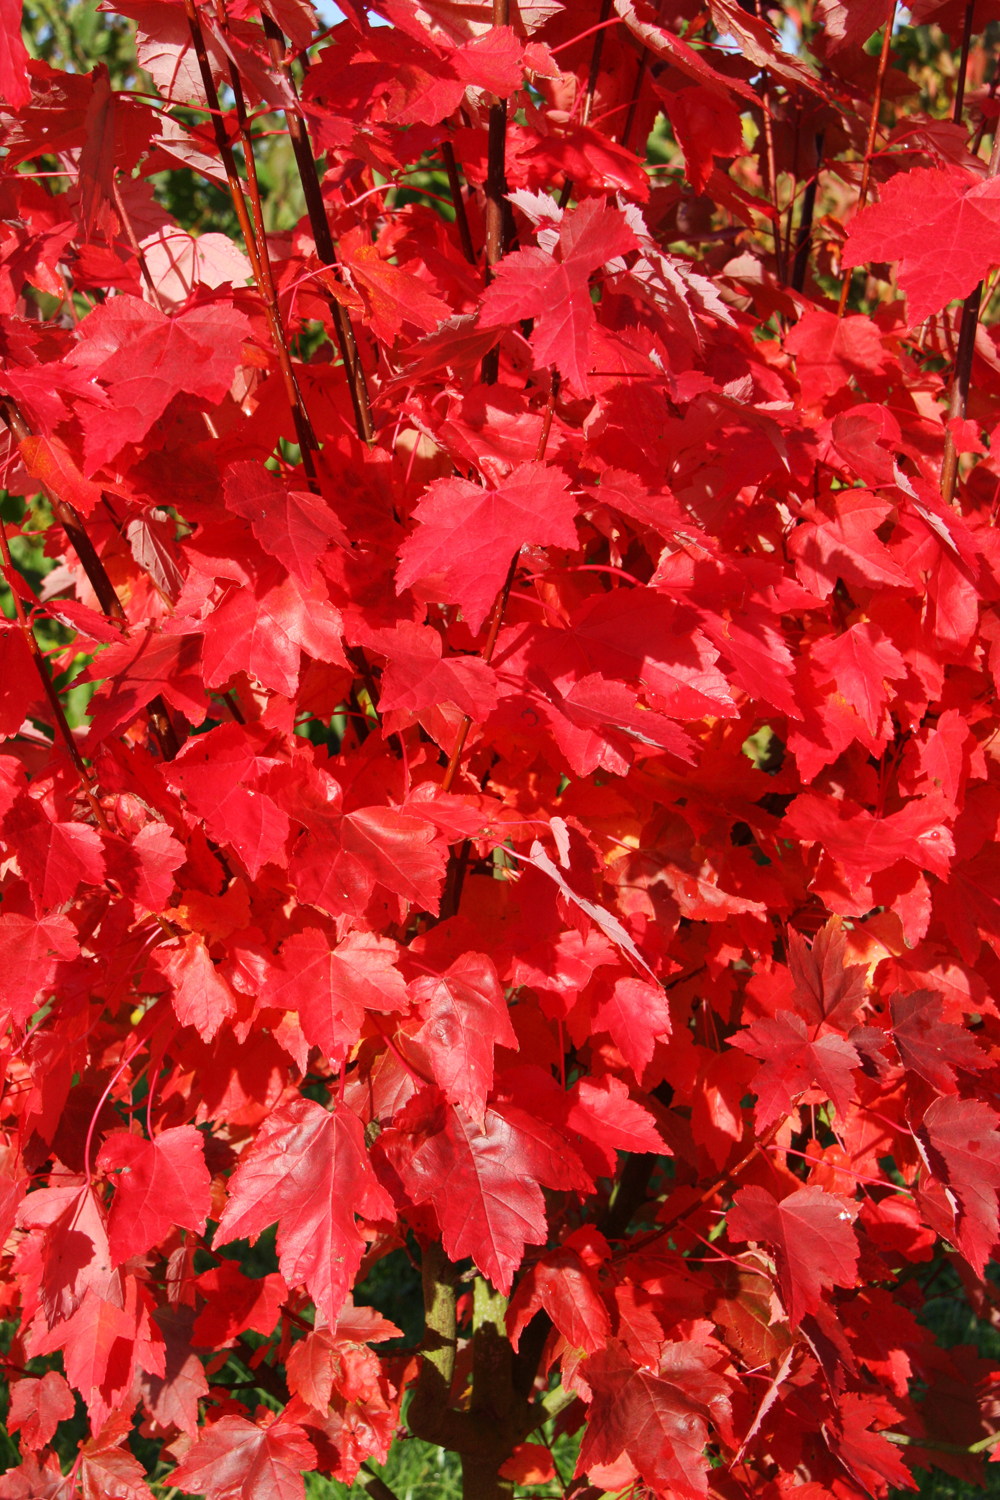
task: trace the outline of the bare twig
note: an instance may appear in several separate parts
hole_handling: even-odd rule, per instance
[[[824,140],[824,131],[820,130],[815,136],[816,166],[815,172],[807,184],[804,195],[791,278],[791,287],[800,293],[803,289],[808,263],[811,240],[811,234],[819,174],[822,163]]]
[[[975,4],[975,0],[968,0],[965,11],[961,49],[953,111],[953,123],[960,123],[963,111],[968,61],[972,32]]]
[[[491,276],[492,267],[499,263],[505,251],[504,229],[506,214],[505,196],[506,190],[505,159],[507,116],[507,100],[494,97],[489,107],[488,138],[488,161],[485,187],[486,209],[486,281],[488,286]],[[488,385],[496,383],[499,370],[499,344],[484,356],[481,369],[482,382]],[[493,0],[493,25],[497,27],[509,25],[509,0]]]
[[[446,139],[441,142],[440,149],[445,166],[454,207],[461,246],[466,259],[473,267],[477,263],[460,183],[457,164],[453,147],[450,141]]]

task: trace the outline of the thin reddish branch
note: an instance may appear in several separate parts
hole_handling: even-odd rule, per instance
[[[460,241],[465,258],[474,267],[477,263],[475,250],[473,245],[460,183],[457,163],[451,142],[445,138],[440,145],[440,150],[448,178]]]
[[[37,481],[50,504],[54,517],[66,533],[104,613],[120,622],[126,635],[128,631],[127,616],[108,573],[87,532],[83,520],[73,506],[59,497],[49,486]],[[164,699],[158,693],[146,707],[150,724],[164,760],[171,760],[177,755],[180,745]],[[16,442],[20,443],[33,435],[16,402],[9,396],[0,398],[0,416]]]
[[[4,521],[0,516],[0,554],[13,599],[17,623],[34,664],[55,719],[55,725],[79,777],[83,790],[94,817],[102,831],[110,833],[111,829],[93,787],[90,774],[76,744],[57,691],[50,675],[47,664],[26,615],[19,588],[23,581],[14,566]]]
[[[339,270],[339,263],[328,221],[316,162],[303,119],[294,110],[284,112],[318,257],[325,265]],[[365,376],[348,311],[332,296],[330,306],[338,347],[347,376],[358,435],[364,442],[372,443],[375,433]],[[274,65],[283,68],[286,55],[285,40],[280,28],[266,12],[262,12],[262,21]],[[289,86],[295,88],[290,68],[285,68]]]
[[[897,0],[894,0],[886,23],[880,55],[863,167],[856,213],[865,207],[869,188],[872,160],[874,155],[885,77],[887,72]],[[837,315],[841,319],[845,312],[851,284],[852,275],[849,269],[843,277]]]
[[[318,451],[318,444],[299,389],[275,295],[261,225],[261,241],[259,245],[248,210],[234,155],[223,121],[223,114],[207,54],[201,23],[194,0],[185,0],[185,10],[211,117],[216,143],[226,174],[232,200],[251,265],[252,274],[262,300],[292,414],[304,468],[311,484],[315,484],[316,472],[312,454]],[[238,74],[231,64],[231,80],[235,79],[234,92],[237,99],[237,114],[242,124],[246,120]],[[245,136],[244,141],[250,175],[253,151]],[[259,192],[254,212],[260,217]],[[250,184],[252,197],[255,184],[255,173]]]
[[[971,40],[975,5],[975,0],[968,0],[965,11],[960,59],[956,84],[956,90],[953,109],[953,123],[960,123],[963,111],[969,53]]]
[[[580,124],[586,128],[590,120],[599,72],[607,26],[609,22],[612,0],[603,0],[598,24],[594,29],[596,33],[593,46],[589,71],[580,117]],[[560,207],[564,208],[572,197],[573,181],[567,174],[558,201]]]
[[[961,318],[947,418],[948,423],[964,419],[967,408],[976,338],[984,288],[981,281],[965,300]],[[940,484],[942,497],[946,504],[951,504],[957,483],[959,454],[953,431],[946,430]],[[995,178],[1000,170],[1000,132],[996,133],[986,178]]]

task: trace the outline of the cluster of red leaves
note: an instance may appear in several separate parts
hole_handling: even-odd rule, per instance
[[[504,1298],[512,1353],[542,1326],[509,1476],[531,1478],[542,1394],[561,1380],[563,1430],[584,1429],[576,1490],[643,1484],[658,1497],[882,1496],[920,1464],[974,1479],[999,1417],[996,1368],[965,1347],[944,1352],[922,1326],[916,1266],[947,1253],[978,1307],[996,1295],[981,1278],[998,1236],[1000,1027],[1000,766],[994,746],[1000,665],[999,469],[980,437],[1000,403],[1000,341],[981,328],[973,367],[981,418],[951,424],[958,447],[982,456],[948,505],[938,491],[954,316],[941,310],[1000,259],[1000,192],[958,128],[908,115],[881,167],[881,199],[853,223],[844,261],[897,260],[908,299],[840,319],[814,282],[804,294],[725,236],[699,261],[666,248],[682,238],[683,185],[655,183],[632,148],[665,110],[696,191],[754,234],[767,201],[752,194],[742,125],[768,89],[768,149],[792,172],[791,110],[845,153],[863,141],[874,60],[859,50],[888,8],[829,2],[819,69],[782,50],[770,25],[734,5],[522,2],[502,27],[481,0],[385,0],[381,30],[353,0],[296,91],[272,44],[307,47],[314,19],[305,0],[211,7],[129,0],[141,61],[166,103],[206,108],[205,77],[241,80],[249,109],[280,111],[326,155],[322,192],[339,259],[331,265],[309,219],[268,245],[273,301],[258,273],[265,246],[179,230],[146,179],[177,166],[226,182],[218,137],[107,79],[25,62],[11,0],[3,3],[0,343],[7,490],[51,498],[50,572],[37,595],[4,556],[18,617],[0,621],[0,951],[3,991],[0,1302],[19,1327],[7,1364],[24,1462],[0,1479],[0,1497],[149,1496],[127,1439],[135,1418],[175,1466],[165,1483],[216,1500],[288,1500],[314,1467],[345,1481],[390,1449],[420,1354],[378,1357],[395,1327],[351,1298],[373,1262],[398,1248],[472,1264]],[[466,177],[461,226],[374,185],[447,148]],[[507,98],[505,253],[484,287],[482,255],[495,98]],[[47,683],[82,651],[96,689],[85,726],[71,732]],[[66,1478],[49,1446],[77,1392],[92,1431]],[[214,1379],[235,1349],[275,1401],[265,1410]],[[277,1272],[248,1276],[232,1246],[275,1227]],[[73,646],[46,664],[30,631],[43,618],[73,631]],[[356,342],[357,381],[329,353],[346,326]],[[31,164],[55,160],[69,189],[51,192]],[[374,440],[357,436],[357,391],[367,389]],[[462,1409],[470,1362],[459,1349],[452,1396]],[[30,288],[63,302],[43,321]],[[736,45],[701,47],[705,25]]]

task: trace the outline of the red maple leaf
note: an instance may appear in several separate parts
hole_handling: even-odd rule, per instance
[[[33,1451],[45,1447],[51,1440],[60,1422],[71,1418],[75,1411],[75,1401],[64,1377],[58,1371],[49,1371],[40,1378],[25,1377],[11,1386],[9,1413],[6,1424],[9,1433],[20,1431],[21,1448]]]
[[[398,949],[390,939],[363,932],[349,933],[341,943],[332,945],[328,935],[312,926],[288,938],[282,947],[279,965],[269,970],[262,998],[268,1003],[296,1010],[308,1041],[320,1047],[330,1059],[342,1059],[358,1040],[367,1010],[387,1012],[407,1007],[406,983],[396,964]]]
[[[547,1231],[541,1184],[560,1189],[585,1188],[589,1181],[563,1137],[542,1121],[536,1120],[512,1104],[487,1107],[482,1130],[457,1106],[446,1106],[432,1131],[402,1165],[401,1178],[414,1204],[432,1202],[441,1228],[445,1250],[453,1261],[470,1254],[484,1275],[506,1296],[527,1244],[544,1244]]]
[[[817,1028],[824,1024],[845,1030],[865,1000],[866,990],[866,970],[864,964],[846,964],[847,936],[840,918],[830,919],[816,935],[810,945],[796,929],[788,927],[788,962],[794,985],[793,1002],[797,1011],[809,1025]]]
[[[752,1087],[757,1096],[756,1116],[758,1129],[765,1130],[777,1120],[791,1112],[795,1098],[813,1084],[819,1085],[833,1102],[842,1122],[846,1118],[854,1093],[852,1070],[860,1066],[859,1054],[851,1043],[831,1033],[816,1039],[810,1039],[804,1020],[786,1009],[772,1018],[761,1018],[744,1032],[736,1033],[730,1040],[732,1044],[762,1060],[763,1064],[754,1077]]]
[[[943,1020],[943,996],[937,991],[915,990],[906,995],[898,991],[891,999],[892,1034],[903,1065],[915,1071],[943,1095],[959,1092],[955,1069],[977,1072],[985,1065],[985,1059],[973,1036],[963,1027]]]
[[[577,1474],[585,1474],[591,1465],[610,1464],[623,1453],[627,1454],[648,1486],[655,1492],[670,1491],[691,1500],[702,1500],[708,1490],[708,1460],[704,1453],[710,1420],[727,1427],[730,1414],[730,1387],[725,1377],[715,1371],[720,1361],[717,1352],[694,1343],[666,1343],[658,1369],[637,1368],[621,1343],[612,1338],[601,1352],[589,1358],[585,1367],[587,1381],[594,1393],[586,1432],[577,1463]]]
[[[978,1101],[946,1097],[935,1099],[924,1115],[920,1135],[929,1145],[928,1159],[935,1178],[949,1189],[949,1206],[954,1215],[956,1244],[980,1275],[998,1235],[998,1215],[997,1192],[1000,1187],[1000,1118],[992,1108]]]
[[[419,528],[402,543],[396,580],[397,594],[419,582],[424,589],[438,590],[442,599],[458,601],[471,631],[478,632],[504,582],[512,559],[526,543],[576,547],[575,519],[577,504],[567,492],[567,480],[557,469],[532,462],[518,466],[498,487],[485,489],[460,479],[442,479],[432,484],[413,512]]]
[[[114,1266],[157,1245],[174,1224],[203,1234],[210,1205],[211,1176],[205,1163],[202,1135],[192,1125],[170,1128],[149,1141],[128,1132],[114,1132],[105,1139],[96,1162],[99,1169],[113,1175],[115,1194],[109,1217],[109,1243]]]
[[[85,323],[83,339],[68,360],[96,383],[95,394],[106,393],[102,402],[84,411],[85,443],[85,472],[88,476],[118,454],[125,443],[139,443],[174,398],[184,392],[215,406],[230,386],[244,340],[250,336],[251,327],[244,315],[225,305],[194,308],[171,319],[145,301],[123,294],[102,306]]]
[[[196,1280],[197,1287],[207,1300],[190,1333],[191,1342],[198,1347],[211,1349],[224,1347],[249,1328],[267,1337],[274,1326],[289,1292],[283,1279],[277,1272],[258,1279],[246,1276],[234,1260],[222,1260],[219,1264],[202,1273]]]
[[[207,1500],[245,1500],[252,1495],[255,1500],[301,1500],[303,1489],[301,1474],[316,1469],[317,1453],[299,1426],[279,1419],[262,1426],[235,1415],[225,1415],[205,1430],[170,1476],[172,1483],[185,1492],[203,1494]]]
[[[521,1333],[539,1309],[543,1308],[571,1347],[591,1355],[603,1349],[611,1332],[611,1320],[599,1290],[596,1274],[574,1249],[565,1247],[548,1253],[532,1266],[520,1281],[506,1312],[506,1324],[513,1348],[518,1350]]]
[[[391,1202],[377,1182],[368,1161],[361,1123],[342,1103],[328,1111],[304,1097],[294,1097],[271,1112],[230,1180],[230,1192],[214,1242],[220,1246],[247,1236],[254,1243],[262,1231],[277,1222],[277,1251],[282,1275],[288,1286],[306,1285],[315,1303],[333,1323],[353,1282],[365,1247],[355,1223],[355,1211],[371,1218],[395,1218]]]
[[[243,461],[230,465],[223,480],[226,508],[250,522],[254,535],[265,552],[279,560],[288,571],[296,575],[304,587],[308,587],[318,557],[333,539],[346,544],[346,534],[338,518],[323,500],[307,491],[291,489],[281,478],[256,464]]]
[[[495,271],[484,299],[479,321],[482,327],[514,327],[521,318],[537,320],[530,342],[540,366],[554,364],[575,394],[589,394],[590,332],[596,322],[588,283],[595,270],[637,246],[636,236],[619,211],[605,207],[599,198],[591,198],[563,216],[552,251],[532,246],[507,256]]]
[[[892,177],[881,188],[879,202],[864,209],[851,224],[843,258],[847,268],[873,261],[899,261],[899,282],[907,297],[907,319],[913,327],[954,299],[968,295],[1000,255],[1000,181],[983,179],[965,168],[950,166],[943,168],[916,168]]]
[[[486,1098],[493,1081],[493,1056],[496,1045],[518,1050],[518,1042],[509,1019],[505,997],[492,960],[485,955],[467,951],[441,975],[423,974],[409,984],[409,997],[417,1009],[416,1021],[405,1026],[401,1039],[406,1056],[432,1075],[447,1100],[463,1108],[475,1122],[482,1124]]]
[[[808,1313],[814,1313],[822,1300],[823,1289],[836,1285],[853,1286],[859,1251],[852,1225],[853,1214],[845,1200],[816,1187],[802,1187],[779,1201],[765,1188],[750,1186],[738,1190],[727,1218],[727,1233],[732,1241],[759,1240],[774,1248],[782,1293],[793,1327]]]

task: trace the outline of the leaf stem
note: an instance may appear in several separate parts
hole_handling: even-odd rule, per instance
[[[299,390],[275,296],[262,225],[259,246],[247,207],[233,152],[223,120],[223,114],[208,58],[200,19],[194,0],[185,0],[185,10],[208,104],[217,146],[225,170],[233,204],[244,240],[253,276],[262,300],[292,414],[303,465],[311,486],[315,486],[316,472],[312,454],[318,451],[318,445]],[[242,135],[246,129],[245,107],[237,69],[230,61],[230,76],[236,98],[237,115]],[[252,143],[245,132],[244,142],[251,196],[256,188]],[[260,206],[258,192],[254,214],[259,218]]]
[[[319,259],[330,268],[340,268],[329,225],[316,162],[303,119],[296,112],[285,110],[285,117]],[[375,432],[365,377],[348,311],[332,296],[330,302],[335,334],[348,382],[359,438],[369,444],[373,441]],[[282,30],[263,9],[261,17],[275,67],[281,67],[287,54]],[[289,85],[295,91],[295,82],[288,68],[287,73]]]
[[[858,203],[856,212],[860,212],[866,205],[870,179],[871,164],[874,153],[885,77],[887,73],[893,26],[896,12],[896,0],[894,1],[887,21],[881,49],[863,167]],[[843,278],[837,315],[839,319],[844,316],[852,278],[851,270],[847,270]]]

